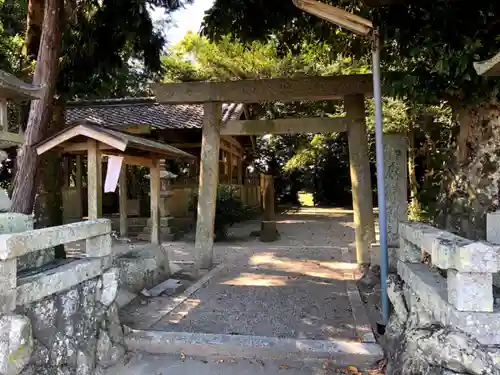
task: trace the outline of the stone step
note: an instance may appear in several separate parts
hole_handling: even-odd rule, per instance
[[[160,240],[163,241],[168,242],[172,241],[176,239],[176,237],[174,233],[166,233],[162,230],[161,234],[160,235]],[[151,235],[149,231],[145,231],[137,235],[137,239],[141,241],[144,241],[149,242],[151,239]]]
[[[170,216],[168,217],[161,217],[160,220],[160,226],[169,226],[175,219],[175,218]],[[145,226],[151,227],[151,220],[150,217],[147,221]]]
[[[340,368],[330,367],[322,361],[284,361],[240,360],[208,360],[201,358],[187,356],[171,355],[154,355],[146,353],[134,353],[123,363],[107,369],[105,375],[151,375],[155,374],[188,375],[304,375],[345,375],[348,371],[344,368]],[[350,371],[349,373],[353,374],[356,372]]]
[[[367,369],[372,367],[385,356],[379,345],[374,343],[363,343],[352,340],[302,340],[290,338],[267,337],[242,335],[218,334],[178,332],[131,330],[125,338],[125,342],[129,350],[137,352],[144,352],[152,354],[162,354],[179,355],[217,359],[239,359],[283,361],[326,361],[333,366],[338,367],[354,366],[360,369]]]

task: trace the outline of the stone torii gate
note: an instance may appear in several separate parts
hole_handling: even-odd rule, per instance
[[[370,247],[375,238],[371,180],[366,130],[364,97],[372,94],[372,75],[345,75],[341,76],[286,78],[221,82],[199,82],[156,84],[152,87],[158,102],[168,104],[204,104],[204,109],[198,207],[198,217],[196,231],[195,257],[197,267],[202,269],[211,267],[213,250],[215,208],[217,185],[220,135],[251,135],[271,133],[277,134],[294,133],[348,132],[350,162],[356,242],[357,263],[362,264],[370,263]],[[343,100],[346,116],[335,118],[320,118],[230,121],[221,128],[221,103],[226,102],[246,103],[269,102],[318,101],[322,100]]]

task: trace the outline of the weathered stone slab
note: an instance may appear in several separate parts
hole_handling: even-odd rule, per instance
[[[110,233],[105,235],[99,236],[86,239],[86,253],[88,257],[103,257],[112,254],[112,239]]]
[[[0,213],[0,234],[11,233],[16,233],[28,230],[33,230],[34,226],[34,221],[32,216],[23,214],[15,213]]]
[[[422,252],[420,248],[416,245],[408,241],[401,236],[399,240],[401,244],[397,250],[397,258],[402,261],[413,263],[420,263],[422,256]]]
[[[24,232],[0,235],[0,259],[4,260],[13,258],[36,251],[93,237],[100,236],[111,233],[111,222],[107,219],[98,219],[64,225],[34,230]]]
[[[70,288],[89,279],[99,276],[102,272],[102,265],[100,259],[80,259],[53,269],[31,276],[18,279],[17,294],[17,305],[21,305],[36,301],[48,296]]]
[[[198,333],[151,331],[135,331],[125,337],[126,344],[130,350],[148,352],[154,354],[174,354],[183,353],[187,356],[200,356],[216,358],[230,358],[234,359],[251,358],[257,358],[263,360],[299,360],[330,359],[335,365],[342,366],[353,365],[360,368],[367,368],[383,358],[383,351],[377,343],[364,343],[346,340],[335,339],[327,340],[298,340],[290,338],[267,337],[242,335]]]
[[[159,296],[166,291],[171,293],[172,292],[181,287],[182,285],[178,279],[167,279],[167,280],[157,285],[149,290],[149,294],[153,297],[157,297]]]
[[[492,273],[500,271],[500,246],[494,245],[481,241],[474,242],[445,231],[440,230],[424,224],[416,222],[402,222],[400,225],[400,234],[403,239],[417,246],[424,252],[431,255],[433,265],[442,269],[454,269],[463,272],[486,273]]]
[[[398,245],[399,235],[399,222],[407,220],[408,194],[407,152],[408,148],[407,140],[404,134],[384,134],[384,175],[387,219],[387,242],[389,247],[394,247]]]
[[[492,274],[484,273],[463,273],[451,269],[447,271],[448,301],[460,311],[476,311],[493,312],[493,295]]]
[[[482,344],[491,346],[500,344],[500,311],[494,310],[494,312],[473,312],[459,311],[447,301],[447,281],[436,272],[432,272],[426,264],[410,264],[399,261],[397,267],[399,276],[407,283],[413,292],[417,294],[421,302],[437,321],[446,326],[450,326],[461,330],[468,333]]]
[[[119,271],[117,268],[113,268],[106,272],[102,276],[102,292],[100,298],[101,303],[106,306],[110,306],[115,300],[118,294],[119,280]]]
[[[0,318],[0,374],[7,375],[18,375],[29,362],[33,351],[33,341],[31,329],[31,322],[27,317],[19,315],[5,315]]]

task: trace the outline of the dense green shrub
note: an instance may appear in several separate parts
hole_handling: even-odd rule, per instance
[[[250,219],[257,214],[257,210],[246,206],[236,194],[236,189],[230,186],[219,186],[217,192],[214,232],[216,240],[226,239],[228,230],[231,226],[239,222]],[[189,208],[196,218],[197,212],[198,194],[194,193],[191,199]]]

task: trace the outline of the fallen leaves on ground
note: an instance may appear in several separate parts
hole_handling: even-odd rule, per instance
[[[387,358],[385,358],[378,362],[377,367],[368,370],[368,375],[381,375],[385,374],[387,366],[387,362],[388,362]]]
[[[348,366],[344,369],[340,369],[339,372],[346,374],[361,375],[362,375],[357,368],[358,367],[352,366]]]

